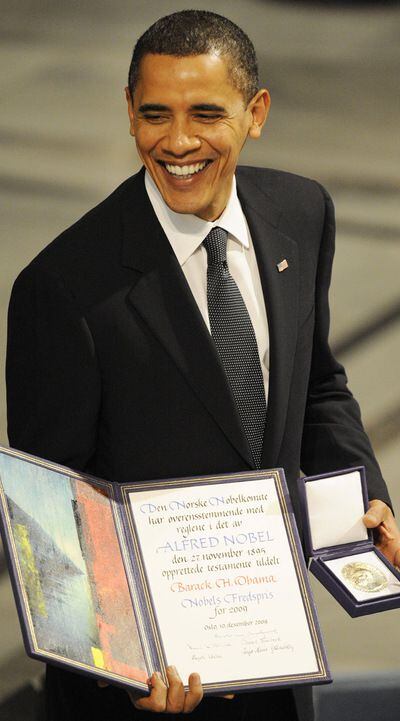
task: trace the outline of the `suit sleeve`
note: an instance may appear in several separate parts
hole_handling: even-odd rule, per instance
[[[305,473],[310,474],[318,473],[322,465],[329,471],[359,465],[365,465],[369,497],[379,499],[390,505],[390,498],[378,464],[362,423],[359,405],[348,388],[344,367],[336,361],[330,349],[328,340],[330,319],[328,293],[330,284],[335,240],[335,224],[333,203],[326,191],[320,186],[325,201],[325,218],[323,235],[320,250],[316,283],[315,310],[315,323],[312,358],[302,441],[302,468]]]
[[[6,371],[9,443],[12,447],[79,469],[84,469],[95,452],[97,420],[100,403],[100,376],[91,336],[87,324],[74,299],[65,287],[62,280],[51,273],[31,265],[21,273],[14,285],[9,306]]]

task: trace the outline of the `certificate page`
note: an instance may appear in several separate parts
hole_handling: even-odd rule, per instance
[[[129,492],[129,499],[149,588],[167,663],[177,667],[185,684],[190,673],[196,670],[205,684],[237,682],[253,679],[273,679],[284,682],[294,676],[306,679],[306,674],[321,676],[319,651],[307,596],[303,586],[301,591],[286,527],[282,514],[274,478],[267,477],[248,480],[175,487]],[[291,538],[291,544],[298,562],[297,551]]]

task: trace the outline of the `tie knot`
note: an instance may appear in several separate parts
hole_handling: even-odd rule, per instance
[[[208,259],[208,265],[226,263],[227,243],[228,234],[227,231],[219,227],[214,227],[206,237],[203,242],[203,244],[206,250]]]

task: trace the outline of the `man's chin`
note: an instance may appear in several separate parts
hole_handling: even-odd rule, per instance
[[[176,213],[183,214],[190,214],[202,217],[202,213],[205,213],[205,204],[200,203],[198,196],[194,198],[190,198],[187,193],[185,197],[176,197],[175,193],[170,193],[163,191],[161,194],[167,206]]]
[[[209,169],[211,170],[214,164],[209,162],[209,165],[202,171],[186,179],[169,175],[167,170],[160,165],[148,169],[164,201],[172,211],[181,214],[191,214],[208,219],[208,210],[210,205],[213,205],[210,191],[214,188],[213,176],[209,174]]]

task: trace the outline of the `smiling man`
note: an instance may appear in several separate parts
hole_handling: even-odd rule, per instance
[[[364,523],[376,528],[378,544],[392,561],[400,562],[400,535],[390,510],[387,489],[362,426],[358,406],[347,386],[344,370],[330,352],[328,295],[334,242],[333,207],[328,195],[318,183],[283,172],[236,166],[245,141],[259,138],[269,107],[269,93],[259,85],[254,47],[243,31],[227,19],[210,12],[185,11],[160,19],[140,37],[134,50],[126,93],[131,132],[144,167],[41,252],[16,280],[10,306],[7,372],[10,445],[113,481],[128,481],[247,470],[253,468],[284,467],[296,514],[298,510],[296,483],[301,469],[310,475],[361,464],[366,467],[371,508]],[[154,674],[150,697],[133,699],[116,687],[99,688],[94,681],[52,667],[47,670],[47,718],[51,721],[102,721],[149,718],[151,712],[192,713],[196,719],[243,721],[312,721],[312,705],[309,690],[276,690],[225,698],[202,698],[201,682],[194,668],[186,694],[176,669],[168,668],[168,687]]]
[[[247,138],[258,138],[267,116],[270,102],[267,90],[258,90],[254,80],[245,95],[243,88],[234,84],[233,59],[221,51],[190,56],[177,57],[171,54],[145,54],[141,60],[139,76],[131,76],[131,85],[126,91],[129,112],[131,133],[135,138],[138,151],[143,162],[168,207],[176,213],[192,214],[202,219],[212,221],[218,218],[227,206],[232,187],[232,182],[240,152]]]

